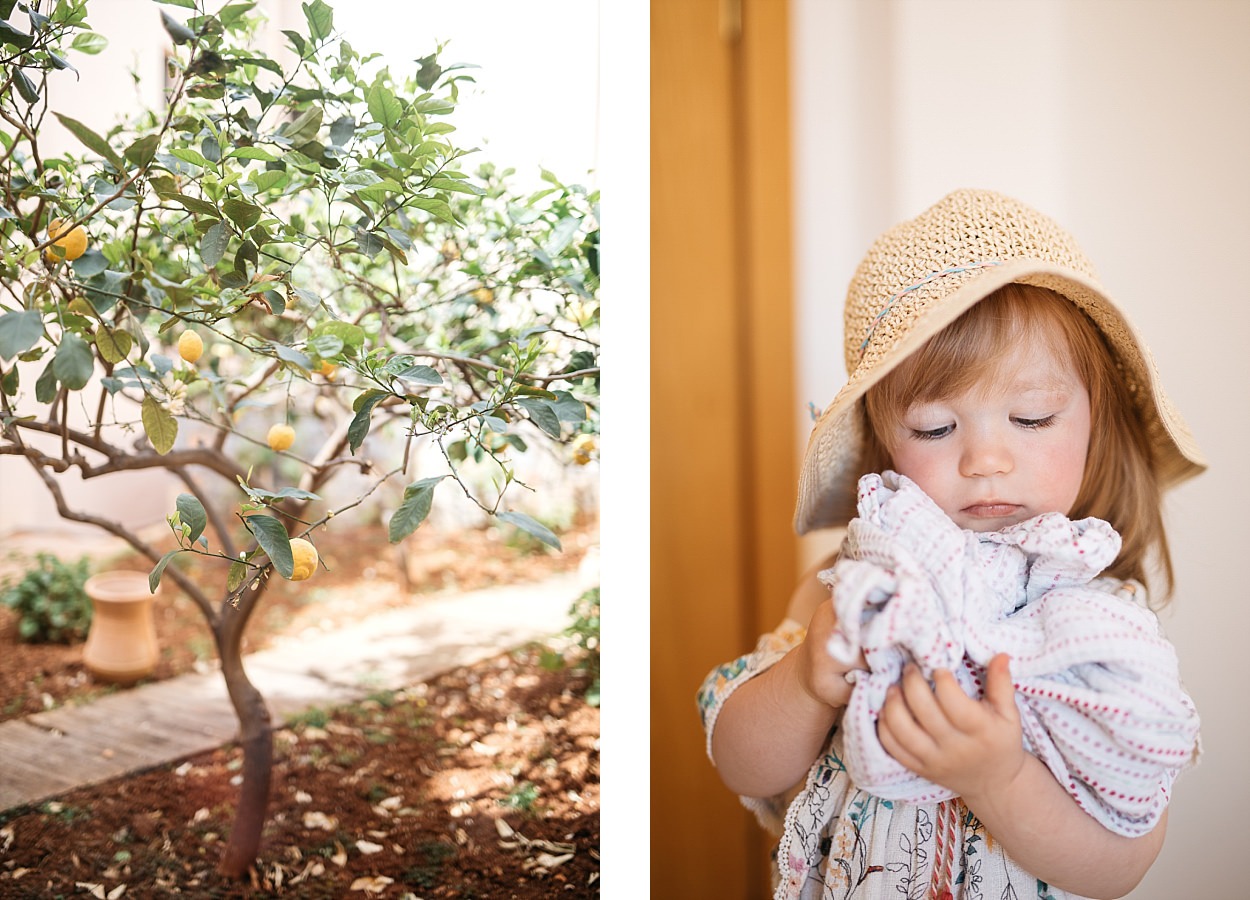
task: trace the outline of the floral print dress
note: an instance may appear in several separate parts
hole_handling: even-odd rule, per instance
[[[779,837],[775,860],[775,900],[873,900],[877,898],[916,900],[1062,900],[1076,896],[1051,887],[1018,867],[958,798],[927,805],[883,800],[865,792],[852,783],[843,764],[841,729],[836,724],[824,751],[810,769],[806,781],[787,794],[769,798],[741,798],[763,826]],[[769,668],[803,640],[805,629],[790,619],[760,639],[754,651],[711,671],[697,694],[710,756],[711,738],[719,710],[737,687]]]

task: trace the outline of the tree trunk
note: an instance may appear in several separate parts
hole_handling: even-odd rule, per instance
[[[257,598],[254,594],[244,602],[239,610],[225,611],[214,629],[218,652],[229,696],[240,725],[239,739],[244,753],[240,797],[228,844],[218,867],[220,874],[242,880],[257,858],[270,797],[273,759],[273,732],[271,716],[263,697],[247,677],[242,664],[241,640],[246,622]]]

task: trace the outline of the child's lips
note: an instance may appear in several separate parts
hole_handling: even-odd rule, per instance
[[[1018,513],[1023,507],[1019,504],[1011,503],[996,499],[980,501],[963,508],[962,513],[975,518],[992,519],[1009,517]]]

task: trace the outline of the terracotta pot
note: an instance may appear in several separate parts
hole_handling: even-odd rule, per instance
[[[153,673],[159,657],[152,606],[153,597],[145,574],[131,571],[111,571],[97,574],[86,581],[84,588],[93,603],[93,618],[83,652],[84,666],[99,680],[117,683],[132,683]]]

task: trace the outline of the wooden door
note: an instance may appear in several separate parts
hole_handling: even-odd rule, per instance
[[[765,896],[768,838],[718,778],[706,755],[694,697],[703,678],[713,667],[751,649],[758,634],[779,622],[796,578],[797,545],[791,526],[797,471],[794,432],[789,105],[786,0],[654,0],[651,6],[651,770],[651,894],[653,898],[745,898]]]

